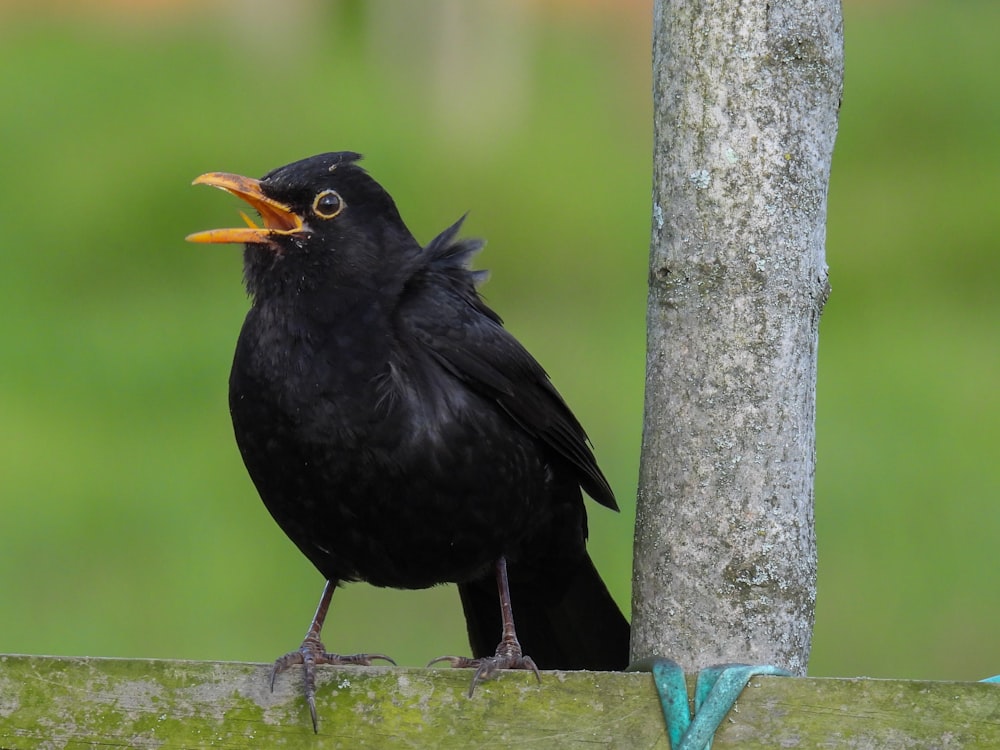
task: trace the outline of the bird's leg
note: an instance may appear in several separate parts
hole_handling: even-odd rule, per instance
[[[318,731],[318,722],[315,704],[315,668],[318,664],[341,665],[357,665],[370,666],[373,659],[380,659],[396,665],[392,659],[382,654],[364,654],[342,655],[327,652],[320,638],[322,629],[337,582],[336,580],[328,580],[307,633],[299,649],[288,653],[278,658],[272,667],[270,683],[272,692],[277,674],[295,664],[302,664],[306,699],[308,703],[314,731]]]
[[[472,667],[476,669],[471,682],[469,693],[470,698],[477,685],[482,681],[493,678],[502,669],[516,669],[531,670],[540,682],[539,670],[530,656],[524,655],[517,637],[512,610],[506,558],[501,556],[495,564],[496,577],[499,595],[502,621],[502,637],[493,657],[474,658],[451,656],[440,657],[431,661],[428,665],[447,660],[454,667]]]

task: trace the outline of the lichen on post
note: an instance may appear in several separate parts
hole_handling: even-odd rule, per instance
[[[657,0],[654,25],[654,183],[649,285],[646,404],[638,502],[633,597],[632,658],[667,654],[690,670],[725,661],[771,663],[804,675],[810,649],[815,597],[816,559],[813,511],[815,452],[815,391],[819,318],[829,290],[824,250],[827,189],[843,79],[842,21],[839,0],[778,0],[768,3],[734,3],[724,0],[691,3]]]

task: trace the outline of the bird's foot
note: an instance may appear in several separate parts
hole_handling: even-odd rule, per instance
[[[530,656],[524,655],[517,639],[509,640],[505,639],[498,647],[494,656],[490,657],[476,658],[457,656],[442,656],[431,661],[428,666],[441,662],[449,662],[453,668],[475,668],[468,694],[471,698],[476,687],[480,682],[494,678],[503,670],[510,670],[515,669],[532,671],[540,684],[540,674],[537,666]]]
[[[270,682],[272,692],[276,676],[292,665],[299,664],[303,665],[303,678],[306,697],[310,711],[314,731],[318,731],[318,722],[315,701],[315,666],[320,665],[348,665],[371,666],[373,660],[383,660],[395,666],[394,660],[384,654],[361,654],[343,655],[327,652],[323,644],[317,637],[307,636],[299,648],[280,657],[275,661],[271,671]]]

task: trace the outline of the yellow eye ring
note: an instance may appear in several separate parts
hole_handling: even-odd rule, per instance
[[[313,202],[312,208],[314,213],[319,217],[323,219],[332,219],[342,212],[346,205],[340,195],[335,191],[331,189],[326,189],[317,194]]]

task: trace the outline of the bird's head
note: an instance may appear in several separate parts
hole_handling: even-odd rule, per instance
[[[259,214],[260,224],[241,211],[246,226],[203,231],[189,235],[186,240],[198,243],[242,243],[246,245],[245,259],[248,286],[254,295],[264,276],[327,277],[332,275],[345,284],[377,282],[380,269],[393,264],[393,255],[410,252],[419,247],[405,226],[391,197],[357,162],[362,156],[353,152],[333,152],[310,157],[270,171],[259,180],[229,173],[211,172],[197,177],[192,184],[205,184],[225,190],[247,202]]]

